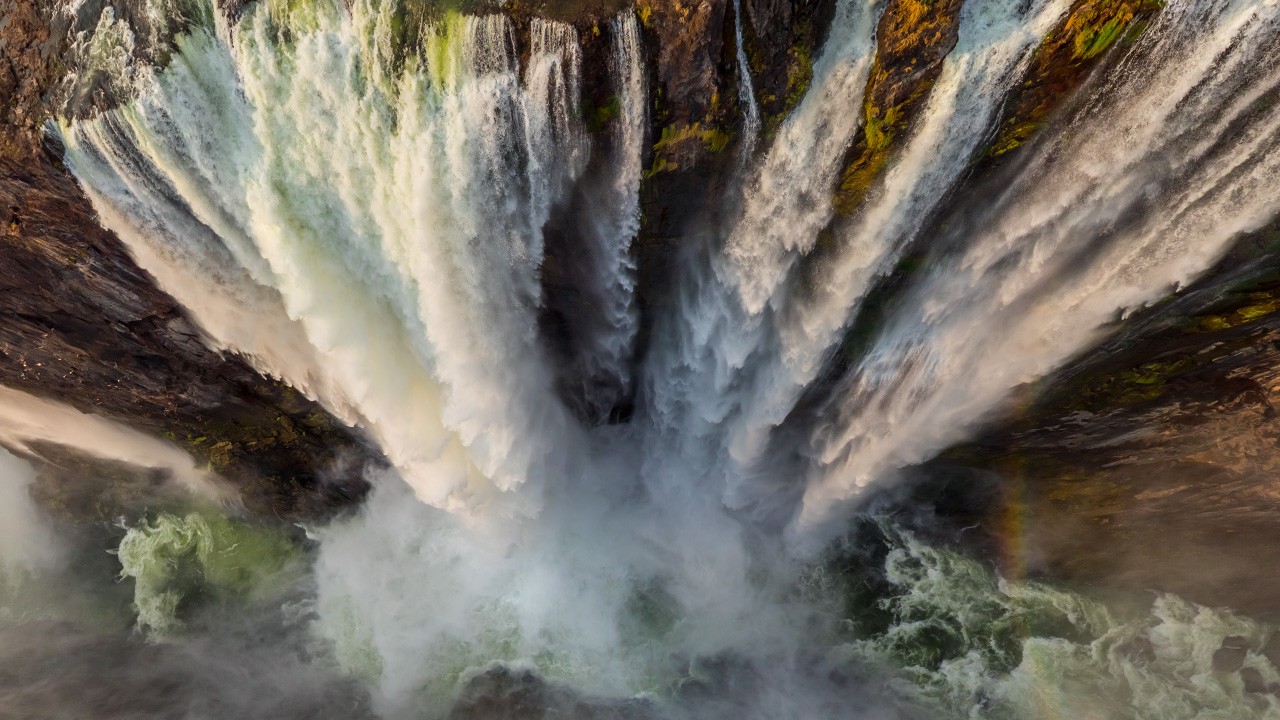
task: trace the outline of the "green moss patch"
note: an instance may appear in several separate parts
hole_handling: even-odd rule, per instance
[[[661,173],[679,170],[681,166],[677,158],[695,151],[700,146],[713,153],[722,152],[733,139],[733,135],[716,126],[705,126],[700,121],[690,124],[675,124],[664,127],[658,140],[653,146],[654,156],[652,164],[643,174],[646,179]]]

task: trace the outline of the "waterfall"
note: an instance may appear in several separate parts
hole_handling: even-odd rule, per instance
[[[579,360],[571,370],[588,406],[587,415],[595,421],[606,420],[612,410],[629,402],[635,388],[633,375],[639,319],[636,303],[636,264],[631,249],[640,227],[639,187],[642,175],[648,123],[648,92],[638,23],[634,15],[624,13],[609,23],[608,79],[614,94],[607,110],[613,117],[609,118],[603,177],[586,181],[580,206],[585,217],[580,220],[585,241],[583,277],[575,280],[588,291],[597,308],[595,313],[581,313],[572,320],[582,328],[585,339]]]
[[[551,392],[532,317],[541,300],[537,276],[543,253],[542,225],[584,166],[587,150],[578,118],[580,60],[576,33],[567,25],[536,20],[530,28],[530,59],[521,78],[510,23],[503,16],[449,17],[423,31],[424,54],[397,77],[362,33],[387,9],[318,7],[314,27],[283,47],[269,13],[254,13],[238,26],[234,42],[203,28],[182,39],[175,60],[127,107],[65,129],[69,160],[87,183],[102,217],[119,232],[141,263],[187,306],[218,344],[241,351],[350,419],[366,424],[425,501],[458,509],[500,502],[525,513],[541,502],[535,484],[557,472],[549,443],[572,442],[576,427]],[[260,313],[263,323],[247,322],[245,312]]]
[[[858,0],[847,0],[838,5],[829,41],[815,66],[813,86],[748,177],[744,191],[742,215],[728,235],[722,256],[713,257],[706,272],[695,274],[680,292],[679,313],[658,328],[646,371],[647,419],[658,431],[646,459],[655,465],[646,472],[651,485],[680,486],[724,481],[722,450],[724,426],[740,410],[742,387],[768,330],[765,299],[784,281],[798,254],[808,248],[832,214],[830,191],[838,174],[840,154],[858,129],[857,116],[845,108],[859,106],[874,52],[873,31],[877,4]],[[681,449],[674,461],[665,448],[673,445]]]
[[[628,400],[637,385],[636,239],[649,103],[639,23],[627,12],[608,23],[608,81],[614,91],[602,139],[592,138],[582,119],[582,50],[573,26],[535,18],[528,23],[528,59],[521,65],[514,25],[502,15],[441,17],[413,25],[398,6],[316,4],[307,10],[265,6],[230,29],[218,13],[198,12],[164,70],[118,68],[128,53],[98,53],[136,85],[137,97],[115,110],[62,126],[71,163],[102,217],[149,272],[191,311],[214,346],[245,354],[263,371],[289,381],[348,421],[367,427],[423,500],[443,508],[497,515],[537,513],[547,480],[571,486],[596,440],[556,396],[536,317],[544,301],[540,279],[549,218],[577,196],[589,244],[581,290],[598,307],[575,366],[595,419]],[[958,38],[900,151],[853,218],[835,218],[830,200],[843,152],[860,130],[858,113],[875,49],[876,2],[841,1],[808,94],[746,173],[736,211],[704,266],[685,272],[672,315],[658,318],[645,362],[636,433],[649,489],[684,494],[692,483],[729,509],[763,509],[803,492],[802,526],[820,525],[865,486],[959,438],[1015,385],[1044,373],[1095,338],[1114,312],[1147,303],[1212,262],[1232,237],[1267,220],[1274,209],[1261,189],[1274,128],[1265,100],[1273,83],[1248,66],[1274,46],[1272,6],[1241,1],[1171,3],[1067,131],[1039,145],[1015,181],[971,223],[935,243],[919,234],[967,169],[1036,46],[1068,9],[1066,0],[970,0],[961,10]],[[833,355],[871,287],[920,242],[934,246],[937,271],[915,278],[908,301],[825,405],[794,449],[812,463],[799,480],[768,461],[782,427]],[[735,3],[736,52],[748,125],[757,120],[743,42],[740,4]],[[82,48],[128,40],[109,7]],[[818,263],[814,247],[825,230],[831,238]],[[978,373],[1006,352],[1019,359]],[[593,155],[604,171],[586,179]],[[1077,238],[1093,238],[1083,256]],[[980,319],[1018,316],[998,325]]]
[[[7,599],[9,587],[16,585],[24,575],[58,565],[62,559],[57,537],[42,519],[37,508],[27,492],[35,474],[31,466],[4,450],[0,449],[0,532],[0,598]]]
[[[1272,5],[1217,1],[1210,3],[1170,3],[1094,103],[1076,114],[1066,132],[1044,146],[963,240],[964,249],[917,282],[903,311],[894,318],[841,391],[830,399],[834,425],[816,430],[817,464],[808,483],[798,527],[816,529],[837,517],[842,502],[891,469],[919,461],[959,438],[1018,385],[1044,374],[1095,339],[1119,309],[1137,307],[1188,281],[1224,253],[1231,239],[1268,221],[1278,206],[1268,182],[1280,168],[1272,148],[1280,128],[1280,111],[1261,99],[1276,89],[1277,78],[1259,70],[1257,54],[1279,51],[1280,12]]]
[[[111,7],[74,47],[90,70],[114,77],[129,100],[108,112],[59,122],[69,164],[99,213],[140,265],[192,315],[211,347],[240,354],[369,434],[395,467],[369,471],[375,489],[358,513],[306,531],[315,544],[306,626],[347,674],[364,682],[384,717],[444,716],[462,685],[493,661],[534,666],[545,677],[600,696],[660,695],[704,681],[701,660],[748,657],[774,716],[825,717],[834,712],[795,683],[848,630],[809,563],[844,529],[866,490],[966,437],[1021,385],[1044,375],[1103,336],[1114,319],[1185,285],[1280,208],[1268,186],[1279,170],[1280,9],[1272,0],[1170,0],[1140,37],[1117,46],[1112,66],[1008,168],[1008,181],[985,198],[957,194],[1042,42],[1073,4],[1068,0],[967,0],[960,11],[958,36],[887,166],[851,217],[836,216],[832,194],[863,123],[864,94],[875,66],[882,0],[839,0],[808,91],[765,146],[744,38],[741,0],[732,3],[744,153],[729,175],[723,213],[686,242],[662,304],[641,309],[637,255],[644,237],[641,190],[645,168],[663,106],[649,86],[661,49],[644,46],[646,14],[629,11],[595,25],[422,10],[400,2],[268,1],[250,4],[235,25],[201,2],[161,68],[135,60],[133,33]],[[16,446],[58,434],[48,419],[72,417],[0,389],[0,442]],[[889,278],[902,284],[886,318],[854,356],[840,354],[873,289]],[[167,444],[135,446],[115,429],[76,444],[178,466]],[[137,526],[127,559],[133,571],[159,562],[141,541],[158,526]],[[908,575],[902,553],[929,554],[910,542],[886,561],[895,582]],[[574,327],[558,346],[547,329],[557,311]],[[922,253],[924,269],[894,276],[903,260]],[[1022,607],[983,584],[1003,613]],[[956,676],[939,670],[926,679],[950,690]],[[875,716],[867,708],[840,705],[842,717]],[[81,97],[88,75],[68,85],[68,98]]]
[[[632,383],[630,368],[639,319],[635,303],[635,262],[629,250],[640,228],[639,193],[648,122],[648,92],[638,25],[634,14],[627,13],[613,23],[614,42],[611,59],[611,78],[621,97],[614,180],[611,199],[605,207],[614,207],[611,226],[603,244],[605,261],[603,277],[608,279],[606,286],[610,288],[607,312],[611,329],[602,345],[606,346],[605,362],[617,377],[625,392],[630,392]]]
[[[753,151],[761,126],[758,107],[752,82],[752,77],[744,42],[741,0],[734,0],[733,4],[736,60],[739,83],[738,87],[739,101],[744,113],[742,131],[744,139],[742,153],[747,157]]]
[[[41,444],[70,446],[89,456],[140,467],[163,470],[190,491],[213,502],[230,502],[231,492],[212,474],[198,467],[190,456],[172,444],[101,417],[81,412],[67,405],[0,385],[0,444],[17,451],[37,457],[41,455]]]
[[[1068,6],[1061,1],[1027,3],[1005,0],[967,2],[961,11],[959,38],[931,91],[920,122],[897,161],[850,224],[835,233],[839,251],[811,278],[805,278],[805,298],[796,297],[795,282],[783,283],[786,274],[811,247],[817,233],[812,227],[793,244],[779,245],[748,231],[730,255],[747,311],[760,314],[766,297],[776,318],[770,338],[754,362],[754,380],[746,391],[742,414],[733,421],[728,441],[733,458],[748,471],[742,485],[728,488],[728,502],[741,507],[760,495],[760,489],[751,487],[750,469],[767,450],[767,430],[782,423],[836,346],[876,276],[889,273],[934,207],[941,202],[969,163],[1010,86],[1023,69],[1035,45]],[[760,286],[759,267],[780,263],[766,285]],[[748,230],[763,218],[748,216]]]

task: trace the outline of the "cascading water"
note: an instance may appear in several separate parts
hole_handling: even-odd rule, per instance
[[[815,237],[832,215],[830,191],[839,170],[840,153],[857,130],[857,118],[842,108],[859,105],[874,51],[872,32],[876,4],[852,0],[838,5],[831,38],[814,68],[815,83],[748,180],[741,217],[727,237],[723,257],[712,258],[708,271],[696,276],[682,292],[680,316],[662,320],[646,369],[647,411],[653,445],[644,455],[655,466],[647,472],[651,486],[672,485],[677,494],[685,494],[690,486],[701,485],[700,494],[712,496],[719,490],[706,484],[725,480],[723,431],[740,410],[745,376],[752,372],[755,355],[767,341],[767,319],[764,308],[766,297],[784,281],[799,254],[811,248]],[[671,444],[681,448],[674,456],[662,450]]]
[[[1275,90],[1275,76],[1256,72],[1256,52],[1275,51],[1280,13],[1271,5],[1219,2],[1170,4],[1126,60],[1133,72],[1122,72],[1054,143],[1047,143],[972,232],[956,257],[945,259],[914,288],[908,308],[888,326],[832,404],[836,420],[814,438],[818,463],[806,491],[800,529],[816,527],[860,487],[897,468],[919,460],[964,435],[966,426],[998,404],[1013,387],[1046,372],[1093,339],[1118,310],[1138,306],[1191,279],[1221,255],[1231,239],[1266,222],[1278,207],[1269,185],[1278,161],[1271,149],[1280,125],[1280,113],[1262,99]],[[1226,143],[1220,139],[1229,125],[1238,131]]]
[[[127,107],[67,130],[69,157],[86,179],[103,217],[142,218],[151,228],[118,228],[142,263],[182,300],[198,299],[200,267],[224,268],[233,257],[242,268],[210,279],[267,316],[269,336],[238,338],[235,329],[247,326],[215,304],[191,304],[198,319],[220,344],[243,351],[340,412],[364,421],[425,501],[461,508],[494,500],[490,495],[556,474],[548,442],[575,442],[568,416],[552,398],[532,319],[540,298],[536,272],[543,253],[540,232],[553,204],[577,175],[587,154],[580,125],[570,114],[578,105],[576,35],[568,26],[534,22],[529,65],[522,83],[510,26],[501,16],[453,17],[423,38],[428,66],[393,75],[386,54],[366,42],[381,19],[372,8],[357,8],[351,18],[335,6],[295,21],[316,25],[287,48],[278,47],[276,17],[259,12],[238,25],[234,44],[225,26],[197,31],[182,41],[184,52]],[[276,343],[275,328],[291,342]]]
[[[306,530],[317,550],[273,553],[278,538],[227,521],[205,506],[130,525],[118,550],[123,574],[134,581],[138,625],[157,640],[201,631],[179,621],[188,594],[285,607],[290,636],[369,690],[374,713],[391,718],[446,715],[460,688],[494,662],[530,666],[546,679],[598,697],[640,697],[669,714],[697,717],[915,717],[1030,717],[1070,707],[1074,685],[1103,688],[1097,717],[1202,717],[1180,685],[1200,684],[1204,703],[1229,713],[1251,705],[1240,687],[1206,669],[1205,649],[1238,632],[1260,647],[1271,628],[1164,597],[1151,618],[1119,619],[1093,600],[1032,584],[1009,584],[886,526],[887,556],[874,568],[890,593],[875,606],[892,618],[862,634],[833,599],[840,591],[814,560],[847,525],[862,491],[964,437],[1018,385],[1046,373],[1102,335],[1108,321],[1189,281],[1280,208],[1267,187],[1277,168],[1280,9],[1270,0],[1170,0],[1092,94],[1031,148],[996,198],[952,198],[1040,43],[1072,5],[1068,0],[968,0],[961,9],[958,37],[901,149],[852,217],[836,217],[831,193],[860,126],[864,90],[876,61],[879,0],[840,0],[806,95],[772,138],[763,138],[738,1],[732,5],[744,165],[716,244],[679,272],[674,301],[642,331],[635,243],[642,234],[641,194],[654,99],[640,21],[629,11],[587,30],[606,35],[609,109],[588,119],[582,28],[550,20],[441,12],[424,18],[402,3],[268,2],[248,6],[234,22],[211,5],[156,6],[152,15],[185,21],[162,68],[136,61],[132,31],[110,8],[75,46],[83,71],[62,90],[72,105],[105,73],[126,103],[59,126],[68,161],[101,218],[164,289],[186,307],[214,347],[240,353],[370,434],[394,467],[369,471],[376,489],[357,514]],[[568,224],[584,243],[573,288],[583,310],[562,374],[544,332],[544,268]],[[841,375],[825,377],[871,290],[911,252],[927,253],[926,269],[909,276],[894,313]],[[0,534],[0,569],[45,563],[23,538],[46,532],[25,505],[15,532]],[[36,422],[1,413],[0,440],[47,439]],[[873,692],[893,666],[909,668],[910,692]],[[1046,662],[1069,663],[1072,676],[1038,696]],[[982,628],[946,624],[980,604]],[[932,223],[954,200],[969,222]],[[1150,645],[1153,660],[1139,667],[1123,649]],[[27,477],[19,461],[1,455],[7,474]]]
[[[580,312],[572,319],[584,332],[583,345],[569,372],[580,389],[577,394],[588,407],[585,415],[596,420],[606,419],[614,408],[628,403],[634,391],[633,369],[640,316],[635,305],[636,265],[630,249],[640,227],[639,186],[642,178],[648,116],[645,75],[638,23],[629,15],[615,18],[610,25],[609,80],[616,113],[607,147],[596,149],[605,153],[604,178],[588,180],[581,189],[583,206],[590,209],[582,221],[586,256],[580,283],[587,298],[599,306],[597,313]]]
[[[756,143],[756,137],[761,127],[761,122],[744,41],[741,0],[734,0],[733,7],[737,71],[739,75],[739,101],[743,109],[743,129],[744,141],[742,145],[744,156],[750,155]]]

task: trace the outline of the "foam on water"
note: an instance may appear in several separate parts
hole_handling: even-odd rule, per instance
[[[882,526],[890,548],[882,568],[891,590],[882,603],[893,619],[888,626],[871,630],[842,649],[851,656],[906,667],[904,690],[940,716],[999,719],[1076,717],[1115,720],[1197,720],[1274,717],[1280,708],[1275,695],[1247,691],[1241,672],[1215,669],[1214,655],[1227,639],[1243,645],[1243,667],[1260,675],[1264,685],[1280,679],[1280,671],[1264,656],[1263,647],[1277,631],[1277,627],[1163,594],[1118,612],[1093,598],[1038,583],[1006,581],[979,563],[929,545],[887,523]]]

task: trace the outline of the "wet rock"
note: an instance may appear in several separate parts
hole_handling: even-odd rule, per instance
[[[30,448],[35,454],[31,459],[37,469],[36,479],[28,489],[32,499],[52,517],[69,526],[82,526],[92,524],[110,525],[122,518],[132,519],[140,516],[147,508],[162,505],[181,505],[184,501],[189,502],[191,494],[162,469],[141,468],[123,463],[95,458],[71,449],[46,443],[33,443]]]
[[[1247,642],[1242,636],[1230,636],[1224,639],[1220,647],[1213,655],[1213,666],[1215,671],[1222,672],[1235,672],[1241,669],[1248,649]]]
[[[42,123],[46,116],[43,103],[46,90],[58,80],[58,67],[51,57],[58,54],[61,47],[60,37],[50,31],[48,19],[49,6],[32,0],[0,0],[0,118],[4,118],[0,130],[0,155],[21,158],[30,157],[38,152]]]
[[[1037,49],[1021,83],[1017,86],[1006,103],[998,134],[990,149],[990,156],[999,156],[1014,150],[1030,140],[1075,91],[1085,84],[1092,72],[1107,56],[1107,51],[1121,41],[1136,37],[1164,4],[1155,0],[1077,0]]]
[[[764,124],[763,132],[766,137],[771,137],[785,118],[794,110],[808,89],[813,77],[813,64],[820,53],[834,13],[835,3],[831,0],[742,0],[744,44],[755,95]]]
[[[724,204],[727,177],[736,169],[736,137],[741,119],[735,87],[736,69],[730,0],[692,0],[686,3],[643,0],[637,4],[649,78],[649,143],[640,193],[642,224],[633,248],[637,266],[637,303],[641,318],[641,346],[653,321],[673,300],[674,276],[686,265],[699,240],[714,236]]]
[[[1244,687],[1245,692],[1259,694],[1268,692],[1268,686],[1260,671],[1255,668],[1247,667],[1240,670],[1240,674]]]
[[[875,59],[863,100],[864,132],[848,151],[834,203],[838,215],[850,215],[860,206],[869,188],[885,169],[898,148],[942,69],[944,61],[958,40],[961,0],[889,0],[877,27]]]
[[[1269,637],[1260,650],[1260,654],[1268,660],[1275,667],[1280,668],[1280,632],[1275,632]]]

